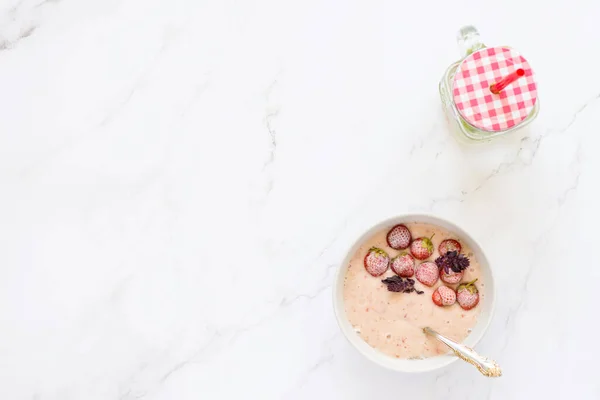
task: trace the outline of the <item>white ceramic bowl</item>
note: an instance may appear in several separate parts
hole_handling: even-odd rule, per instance
[[[479,244],[465,231],[451,222],[436,216],[423,214],[411,214],[391,218],[381,222],[374,226],[357,239],[351,247],[342,263],[338,268],[333,287],[333,296],[334,308],[338,323],[343,333],[353,346],[368,359],[384,367],[401,372],[424,372],[442,368],[459,359],[451,355],[444,355],[418,360],[399,359],[391,357],[375,349],[365,342],[354,330],[347,318],[344,306],[343,295],[344,278],[350,261],[353,255],[362,244],[377,232],[400,223],[420,222],[436,225],[454,233],[471,248],[481,267],[483,276],[486,282],[486,299],[478,305],[482,308],[476,325],[464,342],[468,346],[473,347],[479,342],[490,324],[494,310],[495,296],[494,280],[488,260]]]

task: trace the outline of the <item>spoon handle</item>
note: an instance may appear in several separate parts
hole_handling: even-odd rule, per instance
[[[427,334],[431,335],[448,346],[455,354],[457,356],[463,360],[475,366],[484,376],[491,377],[501,377],[502,372],[499,366],[495,361],[480,355],[469,347],[454,341],[443,336],[429,327],[426,327],[422,330]]]

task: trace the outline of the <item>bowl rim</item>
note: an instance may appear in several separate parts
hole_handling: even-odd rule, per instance
[[[332,294],[334,312],[339,327],[346,338],[359,353],[376,364],[398,372],[416,373],[432,371],[445,367],[457,361],[458,357],[450,355],[444,355],[418,360],[396,359],[387,355],[372,347],[355,333],[346,317],[343,299],[343,279],[342,272],[346,271],[348,263],[356,251],[364,241],[383,228],[401,223],[417,222],[428,223],[440,226],[457,234],[461,239],[466,241],[477,255],[477,259],[489,276],[487,280],[488,294],[485,301],[490,305],[485,321],[479,320],[473,331],[464,341],[466,345],[473,347],[478,344],[488,330],[494,315],[496,299],[495,280],[490,263],[482,247],[471,234],[455,223],[436,214],[430,213],[407,213],[389,217],[379,221],[361,234],[349,247],[342,262],[338,266],[334,278]]]

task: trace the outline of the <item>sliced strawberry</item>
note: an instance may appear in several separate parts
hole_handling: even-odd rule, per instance
[[[444,268],[443,268],[441,269],[440,270],[440,279],[444,282],[450,284],[454,284],[458,283],[462,280],[464,273],[463,271],[457,273],[450,269],[448,273],[446,273]]]
[[[479,293],[475,283],[478,280],[476,279],[470,282],[464,283],[459,286],[457,290],[457,300],[460,306],[465,310],[469,310],[475,307],[479,302]]]
[[[443,305],[441,296],[437,290],[435,290],[432,294],[432,302],[438,306],[442,307]]]
[[[435,304],[439,306],[449,306],[453,305],[456,301],[456,292],[452,289],[446,286],[440,286],[434,291],[432,295],[432,299]]]
[[[384,250],[374,247],[372,247],[366,255],[364,259],[364,265],[367,272],[373,276],[379,276],[386,272],[388,268],[390,260],[389,256]]]
[[[414,275],[414,268],[415,262],[413,257],[409,253],[405,252],[401,252],[400,254],[391,260],[391,267],[394,272],[398,275],[402,277],[410,277]]]
[[[434,251],[434,247],[432,242],[430,238],[425,237],[421,237],[416,239],[411,243],[410,250],[414,257],[420,260],[424,260],[428,258],[432,255]]]
[[[430,287],[434,285],[437,281],[439,276],[439,272],[438,268],[436,264],[432,262],[424,262],[419,265],[416,270],[416,279],[418,280],[423,284]]]
[[[453,239],[444,239],[440,244],[438,248],[438,249],[440,256],[444,256],[447,252],[451,251],[455,251],[460,254],[462,247],[461,245],[457,240]]]
[[[400,224],[395,226],[388,232],[387,237],[387,242],[390,247],[394,249],[406,249],[410,244],[412,236],[408,228],[404,224]]]

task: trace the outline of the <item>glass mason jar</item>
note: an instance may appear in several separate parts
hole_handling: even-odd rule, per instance
[[[463,141],[472,143],[483,142],[523,128],[535,119],[539,111],[539,99],[537,99],[533,108],[526,118],[518,124],[510,128],[498,131],[488,131],[480,129],[472,125],[461,116],[457,108],[452,95],[454,78],[457,70],[464,59],[474,52],[486,47],[481,41],[479,33],[474,26],[465,26],[460,29],[457,35],[457,40],[461,53],[461,59],[448,67],[443,76],[439,84],[439,88],[443,109],[447,116],[453,132]]]

